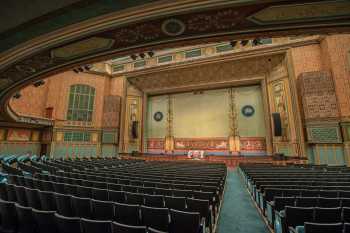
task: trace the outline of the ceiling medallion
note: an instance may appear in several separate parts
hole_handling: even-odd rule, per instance
[[[185,29],[186,29],[186,25],[180,20],[176,19],[172,18],[174,19],[169,19],[164,21],[162,24],[162,30],[166,35],[173,36],[178,36],[184,33]]]

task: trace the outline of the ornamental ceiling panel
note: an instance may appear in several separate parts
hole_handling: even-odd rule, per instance
[[[297,4],[274,6],[268,7],[256,13],[249,17],[251,21],[261,24],[280,24],[281,22],[288,23],[293,23],[303,21],[317,21],[335,19],[348,19],[350,14],[350,1],[338,0],[340,1],[327,1],[312,3]]]
[[[265,76],[269,71],[269,67],[280,67],[279,69],[285,69],[284,64],[284,55],[276,55],[272,57],[270,56],[264,56],[217,63],[207,64],[184,68],[170,68],[166,70],[128,78],[129,82],[141,90],[147,92],[157,92],[161,90],[173,90],[178,88],[195,87],[201,85],[206,85],[211,86],[218,83],[231,83],[235,81],[239,81],[260,78]]]

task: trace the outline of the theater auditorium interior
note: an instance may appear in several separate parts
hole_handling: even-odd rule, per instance
[[[0,233],[350,233],[350,104],[350,1],[346,0],[174,0],[2,0],[0,11]]]

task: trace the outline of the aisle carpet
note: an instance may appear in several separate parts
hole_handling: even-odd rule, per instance
[[[222,208],[218,225],[218,233],[269,233],[269,231],[255,207],[236,169],[235,169],[228,172],[227,179],[226,190],[224,196],[224,200]]]

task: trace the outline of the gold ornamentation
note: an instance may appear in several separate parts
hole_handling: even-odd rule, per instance
[[[251,21],[261,24],[279,24],[284,21],[290,22],[309,21],[318,21],[328,19],[338,19],[347,18],[350,14],[350,1],[336,1],[332,2],[328,1],[322,1],[324,2],[309,3],[288,5],[272,6],[264,9],[260,11],[249,17]]]
[[[68,60],[73,59],[79,57],[85,56],[89,54],[94,53],[108,49],[112,47],[115,41],[113,39],[97,37],[93,37],[80,41],[72,43],[63,47],[58,48],[54,49],[51,51],[51,55],[53,58],[60,59],[66,59]]]

